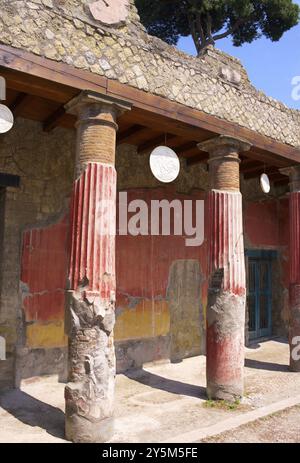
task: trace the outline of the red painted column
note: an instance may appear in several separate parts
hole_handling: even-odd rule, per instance
[[[116,119],[118,112],[130,109],[128,104],[118,100],[84,91],[80,96],[71,101],[67,106],[67,111],[78,116],[76,170],[71,210],[70,257],[65,320],[66,332],[69,338],[69,371],[68,383],[65,389],[66,411],[66,438],[75,442],[105,442],[113,435],[115,364],[113,330],[115,319],[115,237],[116,215],[116,189],[115,152],[117,123]]]
[[[289,334],[290,356],[290,369],[296,372],[300,372],[300,367],[299,348],[298,348],[300,340],[300,166],[295,166],[289,168],[281,169],[282,173],[289,175],[290,179],[289,215],[290,219],[290,250],[289,254],[290,264],[289,310]]]
[[[207,394],[210,399],[216,399],[233,401],[243,395],[245,305],[246,295],[243,229],[242,198],[240,191],[239,172],[239,152],[248,150],[251,146],[243,141],[224,136],[199,144],[200,150],[209,152],[210,190],[208,196],[209,246],[209,281],[207,315]]]

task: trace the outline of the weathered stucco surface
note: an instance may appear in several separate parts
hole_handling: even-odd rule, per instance
[[[300,112],[287,107],[258,91],[250,83],[246,72],[239,61],[215,49],[208,50],[205,56],[200,59],[189,56],[166,44],[158,39],[147,35],[141,25],[134,4],[134,0],[130,0],[130,13],[126,21],[116,26],[106,26],[93,18],[88,5],[95,0],[0,0],[1,15],[0,20],[0,42],[57,61],[61,61],[77,68],[84,69],[153,94],[159,95],[224,119],[258,132],[281,142],[298,147],[300,143]]]
[[[169,279],[167,293],[170,309],[170,359],[173,361],[179,361],[184,358],[193,356],[205,352],[205,329],[204,316],[201,298],[202,284],[205,277],[201,273],[199,260],[194,260],[178,260],[173,262],[170,269]]]
[[[17,119],[12,131],[0,136],[0,172],[14,174],[21,176],[20,188],[8,188],[3,195],[2,223],[1,282],[0,334],[6,338],[7,346],[8,362],[0,362],[0,368],[7,368],[11,362],[11,373],[15,367],[20,376],[48,373],[55,371],[59,372],[65,352],[65,340],[63,330],[63,303],[60,290],[65,288],[64,274],[66,270],[62,268],[66,259],[64,235],[66,230],[66,222],[64,218],[68,207],[73,175],[75,140],[73,131],[58,129],[50,134],[46,134],[39,123],[21,119]],[[11,381],[12,374],[5,377]]]

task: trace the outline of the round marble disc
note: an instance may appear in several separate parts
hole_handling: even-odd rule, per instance
[[[264,174],[261,175],[260,180],[260,184],[263,192],[265,193],[269,193],[270,191],[270,181],[268,175],[264,173]]]
[[[153,150],[150,156],[150,167],[153,174],[158,181],[165,183],[169,183],[174,181],[178,177],[180,170],[180,162],[178,157],[176,153],[171,149],[165,146],[159,146]]]
[[[5,133],[9,131],[13,126],[14,120],[13,114],[12,113],[8,107],[2,104],[0,104],[0,133]]]

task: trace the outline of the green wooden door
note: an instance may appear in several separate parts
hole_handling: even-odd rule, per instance
[[[270,336],[272,332],[272,254],[265,253],[258,256],[250,255],[248,259],[248,269],[247,302],[249,318],[249,338],[253,339]]]

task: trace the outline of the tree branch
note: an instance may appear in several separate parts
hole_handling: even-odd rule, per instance
[[[223,33],[215,35],[213,38],[214,41],[219,40],[225,38],[235,32],[248,18],[243,18],[245,19],[239,18],[233,27],[229,28],[228,30]]]

